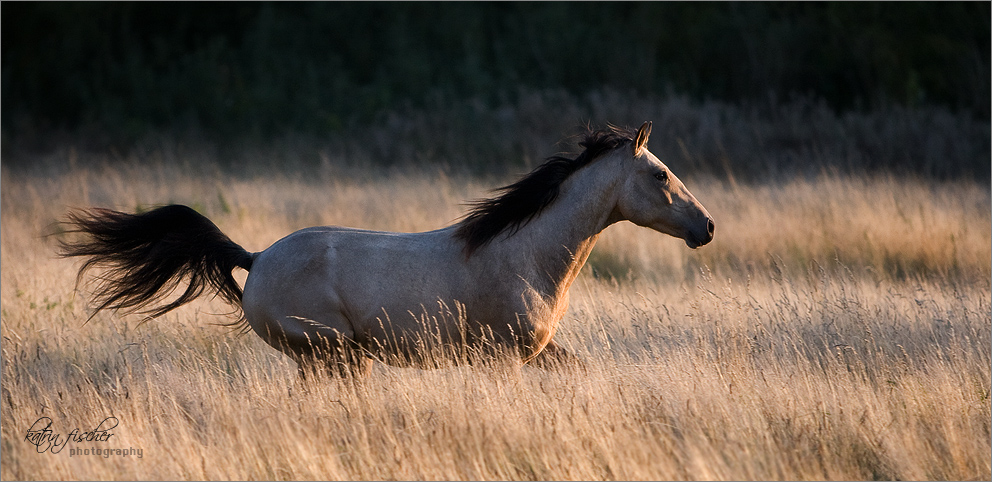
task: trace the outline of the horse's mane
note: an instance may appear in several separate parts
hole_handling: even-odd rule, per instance
[[[633,141],[637,134],[635,130],[613,126],[595,131],[587,130],[579,144],[584,150],[574,159],[558,156],[552,156],[526,176],[514,183],[494,190],[497,196],[470,203],[471,209],[461,220],[454,234],[465,242],[465,252],[469,256],[477,249],[487,244],[503,231],[510,230],[511,235],[524,226],[557,198],[562,183],[573,173],[597,159],[606,152]]]

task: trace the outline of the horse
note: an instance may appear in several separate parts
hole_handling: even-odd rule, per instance
[[[681,239],[693,250],[714,238],[714,220],[678,178],[647,147],[652,124],[646,121],[638,130],[613,126],[597,130],[586,129],[577,157],[552,156],[518,181],[495,190],[493,197],[472,202],[468,213],[443,229],[417,233],[382,232],[335,226],[310,227],[291,233],[261,252],[250,253],[221,232],[212,221],[187,206],[168,205],[135,215],[101,208],[69,212],[64,231],[82,233],[82,241],[60,241],[60,256],[86,258],[77,275],[77,287],[88,268],[104,268],[93,295],[99,310],[138,312],[155,318],[210,292],[240,310],[240,324],[298,363],[301,376],[318,366],[344,377],[365,374],[375,359],[394,366],[437,367],[438,359],[470,363],[508,354],[516,365],[531,363],[540,367],[559,366],[578,359],[552,339],[569,303],[569,289],[588,258],[603,229],[623,220]],[[249,271],[242,290],[233,277],[235,267]],[[186,289],[168,304],[166,298],[185,283]]]

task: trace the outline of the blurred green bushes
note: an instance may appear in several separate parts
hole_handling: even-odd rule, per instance
[[[563,103],[601,92],[623,92],[627,99],[686,98],[693,102],[778,104],[809,98],[835,113],[935,107],[944,113],[988,123],[990,104],[990,6],[989,2],[913,3],[352,3],[131,3],[3,3],[2,8],[2,125],[4,145],[39,148],[49,143],[53,133],[67,133],[98,148],[132,143],[149,135],[198,136],[225,143],[260,142],[289,135],[334,136],[383,125],[391,113],[421,111],[439,106],[451,111],[458,105],[481,105],[475,110],[492,111],[507,105],[520,106],[532,92],[562,92]],[[595,124],[618,119],[593,118]]]

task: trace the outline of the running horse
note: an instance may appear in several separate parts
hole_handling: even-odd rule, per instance
[[[301,375],[318,367],[343,376],[365,373],[374,359],[396,366],[436,367],[438,358],[471,363],[499,352],[521,362],[546,366],[577,359],[552,340],[569,303],[569,290],[605,227],[624,220],[682,239],[692,249],[712,241],[715,227],[709,213],[666,166],[646,148],[652,125],[647,121],[637,130],[615,127],[587,132],[579,146],[585,149],[574,158],[553,156],[519,181],[496,190],[494,197],[474,202],[466,215],[449,227],[422,233],[381,232],[341,227],[312,227],[293,232],[259,253],[250,253],[222,233],[214,223],[187,206],[169,205],[136,215],[104,209],[70,211],[64,223],[67,231],[82,234],[82,240],[60,242],[60,256],[86,258],[77,275],[77,285],[89,268],[104,268],[93,293],[96,310],[139,312],[156,318],[206,293],[218,295],[242,312],[240,322],[299,364]],[[249,271],[243,291],[233,277],[235,267]],[[166,301],[183,283],[187,287],[177,299]]]

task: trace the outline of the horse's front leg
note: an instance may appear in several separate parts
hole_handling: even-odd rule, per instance
[[[578,369],[582,371],[587,371],[587,364],[583,359],[561,347],[551,340],[537,356],[528,363],[534,366],[546,370],[573,369]]]

